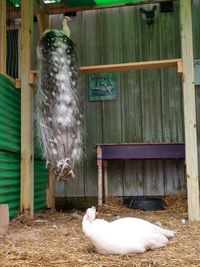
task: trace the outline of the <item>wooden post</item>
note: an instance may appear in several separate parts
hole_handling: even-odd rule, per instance
[[[47,207],[53,210],[54,212],[55,208],[55,185],[53,171],[51,167],[49,167],[48,184],[48,188],[46,189],[46,193]]]
[[[52,209],[54,212],[55,208],[55,182],[52,168],[50,167],[49,166],[48,181],[48,186],[46,190],[46,195],[47,207]],[[50,19],[49,15],[45,13],[44,5],[42,8],[39,3],[39,5],[37,7],[37,13],[36,11],[37,20],[39,28],[40,36],[41,36],[44,31],[50,28]],[[30,85],[34,83],[37,72],[31,72],[29,75],[29,83]]]
[[[188,212],[189,220],[193,221],[196,220],[200,220],[199,190],[198,156],[197,141],[196,113],[195,102],[194,72],[193,61],[193,48],[192,25],[191,0],[180,0],[180,6],[181,38],[182,48],[183,70],[183,81],[184,111],[185,133],[186,160],[186,172],[187,186],[188,208]]]
[[[0,207],[0,236],[1,236],[7,233],[9,225],[9,208],[8,204],[1,204]]]
[[[6,39],[6,0],[1,0],[0,3],[0,73],[6,73]]]
[[[22,0],[21,3],[21,211],[24,213],[25,217],[32,218],[34,210],[34,178],[33,165],[34,161],[33,144],[33,120],[32,116],[33,110],[32,100],[33,96],[32,95],[33,91],[29,83],[29,72],[32,66],[31,57],[32,45],[33,23],[33,0]]]

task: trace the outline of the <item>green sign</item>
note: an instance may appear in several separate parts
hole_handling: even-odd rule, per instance
[[[89,74],[89,100],[92,101],[107,100],[111,100],[116,99],[116,73],[91,73],[93,74]]]

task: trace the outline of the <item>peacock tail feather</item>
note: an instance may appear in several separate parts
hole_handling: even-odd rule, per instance
[[[39,43],[38,50],[38,80],[36,96],[36,113],[38,129],[38,136],[41,145],[43,156],[46,160],[47,164],[51,164],[55,176],[59,179],[66,179],[74,176],[73,170],[75,162],[76,162],[81,158],[82,152],[82,121],[81,100],[77,86],[78,74],[76,64],[76,56],[73,42],[67,36],[63,31],[55,30],[48,30],[43,35]]]

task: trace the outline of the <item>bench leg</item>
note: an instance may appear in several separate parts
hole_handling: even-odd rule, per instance
[[[107,161],[103,161],[104,173],[104,190],[105,204],[106,202],[106,201],[108,197],[108,168],[107,170],[108,162]]]
[[[98,206],[102,206],[103,192],[103,185],[102,181],[103,183],[102,170],[102,150],[101,146],[97,146],[97,157],[98,173]]]
[[[103,180],[102,177],[102,160],[98,160],[97,164],[98,166],[98,205],[101,206],[102,206],[103,193],[102,190],[103,192],[102,187],[103,187],[102,180]]]

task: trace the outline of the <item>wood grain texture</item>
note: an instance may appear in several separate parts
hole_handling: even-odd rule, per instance
[[[184,1],[180,1],[181,35],[182,52],[183,64],[183,72],[184,70],[183,79],[184,110],[185,134],[186,156],[186,174],[187,182],[188,204],[188,214],[190,220],[200,220],[199,190],[199,178],[198,161],[197,138],[197,127],[196,114],[195,101],[194,78],[193,53],[193,44],[192,23],[191,0],[186,0]]]
[[[1,0],[0,3],[0,26],[1,24],[0,31],[0,73],[6,73],[6,45],[7,47],[6,42],[6,0]]]
[[[144,69],[163,68],[170,67],[174,67],[174,66],[178,68],[178,63],[182,62],[181,61],[181,59],[172,59],[170,60],[163,60],[136,62],[131,63],[111,64],[104,65],[88,66],[84,66],[80,67],[80,71],[84,73],[96,73],[101,72],[120,71],[141,70]],[[180,74],[180,69],[179,72]]]
[[[34,187],[33,178],[33,162],[34,158],[33,151],[33,109],[32,103],[33,99],[32,93],[32,89],[29,85],[29,71],[31,70],[32,64],[31,54],[32,46],[33,22],[33,0],[22,0],[21,5],[21,14],[22,18],[21,25],[21,81],[21,210],[26,217],[33,217],[33,193]]]
[[[60,185],[57,191],[57,195],[74,196],[81,194],[88,196],[97,196],[97,174],[96,151],[92,146],[97,143],[110,142],[184,142],[182,94],[181,80],[177,73],[176,66],[163,69],[152,69],[117,72],[117,99],[110,101],[88,101],[88,74],[81,73],[80,87],[84,92],[84,128],[85,135],[84,142],[85,156],[83,162],[83,170],[77,178],[83,186],[83,191],[79,190],[74,183]],[[86,66],[114,64],[125,62],[133,62],[163,60],[180,58],[179,4],[174,2],[174,12],[169,14],[157,13],[154,25],[147,26],[139,11],[139,7],[108,8],[103,10],[78,12],[76,18],[71,21],[71,28],[72,38],[75,42],[78,50],[78,56],[79,66]],[[148,166],[144,160],[116,161],[108,162],[108,182],[109,194],[118,195],[163,194],[182,192],[184,188],[184,161],[151,161]],[[150,4],[145,8],[152,8]]]

